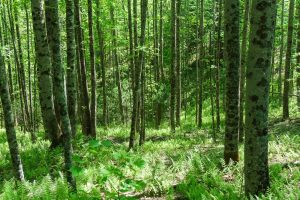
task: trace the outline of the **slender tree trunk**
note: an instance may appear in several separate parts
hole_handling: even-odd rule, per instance
[[[221,60],[221,56],[222,52],[221,45],[222,41],[221,34],[223,11],[223,1],[221,0],[219,0],[219,8],[218,12],[219,14],[218,18],[217,33],[217,59],[216,64],[217,62],[216,68],[217,66],[216,73],[216,128],[219,133],[220,130],[220,126],[221,122],[220,115],[220,74]]]
[[[142,67],[143,63],[143,59],[144,55],[143,54],[143,50],[139,47],[138,56],[138,62],[135,63],[135,82],[133,94],[133,105],[132,111],[131,126],[129,144],[129,150],[133,148],[134,148],[136,130],[137,128],[138,111],[139,97],[139,92],[141,84],[140,85]],[[143,47],[145,43],[146,25],[148,5],[148,0],[142,0],[141,7],[141,29],[140,46],[141,47]]]
[[[243,20],[244,18],[242,34],[241,54],[240,72],[239,99],[239,139],[242,143],[244,136],[244,98],[245,78],[247,50],[248,34],[249,17],[250,5],[250,0],[245,0],[244,11],[244,15]]]
[[[244,163],[245,183],[245,192],[247,196],[252,195],[258,195],[266,192],[269,185],[268,154],[268,115],[269,93],[271,66],[271,60],[275,31],[276,5],[276,1],[268,1],[268,3],[263,0],[253,0],[252,2],[250,32],[248,57],[247,62],[246,81],[245,128],[245,147],[244,151],[245,159]]]
[[[281,30],[280,47],[279,63],[278,72],[278,87],[279,99],[280,107],[282,104],[282,73],[283,63],[284,45],[284,34],[285,30],[284,23],[284,15],[285,9],[284,2],[286,1],[282,0],[281,3],[281,26],[280,24]]]
[[[46,0],[46,9],[47,33],[50,49],[52,60],[52,66],[54,74],[53,75],[54,93],[57,104],[57,110],[60,117],[62,130],[63,134],[64,144],[65,171],[67,180],[73,190],[76,190],[75,182],[70,171],[72,166],[72,142],[71,144],[72,132],[71,125],[68,113],[67,99],[66,95],[64,69],[62,63],[60,45],[61,47],[60,34],[59,16],[58,9],[58,0]]]
[[[170,78],[170,128],[172,133],[176,132],[175,131],[175,111],[176,93],[176,65],[177,57],[176,59],[177,54],[176,49],[176,0],[171,0],[171,59]]]
[[[113,52],[115,71],[116,80],[118,91],[119,108],[121,117],[122,124],[125,124],[124,110],[123,101],[123,94],[121,80],[121,76],[119,67],[119,63],[117,51],[117,36],[115,20],[114,13],[114,9],[113,5],[111,5],[110,10],[110,15],[113,25],[112,36]]]
[[[297,52],[296,61],[297,65],[296,63],[297,68],[296,66],[297,78],[297,93],[298,97],[297,98],[298,110],[300,113],[300,1],[298,1],[297,8],[298,17],[297,38],[297,49],[296,53]]]
[[[49,136],[52,142],[51,146],[56,147],[60,142],[61,131],[57,121],[54,108],[53,91],[51,72],[51,60],[50,53],[47,41],[47,37],[43,7],[43,2],[40,0],[32,0],[31,2],[33,22],[33,27],[35,40],[36,58],[38,71],[39,75],[38,74],[39,80],[39,91],[40,103],[45,131]]]
[[[66,23],[67,45],[67,90],[68,110],[72,132],[73,138],[76,134],[77,128],[76,129],[77,101],[77,96],[76,91],[77,93],[76,82],[76,51],[75,34],[74,1],[72,0],[66,0]]]
[[[105,61],[104,42],[104,36],[100,22],[100,0],[96,0],[97,10],[96,14],[97,18],[97,29],[98,37],[100,52],[100,62],[101,68],[102,86],[102,96],[103,102],[102,109],[103,124],[104,128],[107,128],[107,103],[106,84],[106,70]]]
[[[16,131],[14,125],[14,119],[10,100],[10,96],[7,82],[5,66],[4,61],[1,50],[0,51],[0,94],[3,110],[5,121],[6,134],[8,143],[13,166],[14,172],[16,179],[23,181],[24,181],[24,176],[23,167],[19,152],[17,140],[16,135]]]
[[[294,23],[293,25],[294,18],[294,14],[295,0],[290,0],[289,11],[288,31],[287,43],[287,47],[285,65],[285,73],[284,82],[283,101],[283,120],[285,120],[289,118],[289,100],[290,84],[291,80],[290,79],[291,63],[292,49],[293,39],[293,35]]]
[[[181,122],[180,118],[181,114],[181,56],[180,47],[181,43],[180,28],[180,24],[181,4],[181,0],[176,0],[176,60],[177,58],[176,63],[176,126],[181,126]]]
[[[86,71],[85,54],[84,50],[85,50],[83,38],[83,30],[81,24],[80,8],[79,4],[79,0],[74,0],[75,16],[75,24],[77,35],[77,43],[78,47],[80,64],[81,84],[80,83],[81,91],[80,97],[81,95],[81,101],[82,105],[81,109],[83,113],[82,126],[82,130],[85,135],[91,135],[92,131],[91,123],[91,119],[88,90],[87,78]]]
[[[200,15],[199,40],[200,44],[199,51],[199,57],[197,61],[198,63],[198,67],[197,67],[199,75],[197,83],[199,88],[198,89],[198,103],[197,101],[198,107],[198,128],[201,128],[202,126],[202,121],[203,103],[203,81],[204,63],[203,59],[204,51],[204,0],[200,0]]]
[[[225,11],[225,32],[224,30],[225,51],[226,77],[226,102],[225,133],[224,156],[224,160],[227,165],[231,160],[235,162],[239,161],[238,142],[238,124],[239,120],[238,115],[238,108],[239,78],[240,56],[239,22],[240,14],[240,6],[238,0],[226,0],[224,5]]]
[[[96,78],[95,59],[94,41],[93,24],[93,9],[92,0],[88,0],[88,18],[89,38],[89,44],[90,60],[91,80],[91,104],[90,108],[91,112],[91,136],[95,138],[96,136],[97,110],[96,89]]]

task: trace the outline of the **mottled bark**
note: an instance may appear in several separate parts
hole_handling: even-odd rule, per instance
[[[225,52],[226,78],[226,100],[225,123],[225,135],[224,158],[226,163],[228,164],[230,160],[235,161],[239,161],[238,142],[238,104],[239,82],[240,53],[239,25],[240,11],[239,12],[240,5],[238,0],[226,0],[224,4],[225,12],[224,16],[225,22],[224,20],[225,28],[224,32]]]
[[[12,161],[13,168],[15,176],[15,178],[19,180],[24,181],[24,176],[23,167],[19,153],[18,145],[16,135],[16,131],[14,125],[14,119],[12,109],[7,81],[4,61],[1,50],[0,48],[0,96],[4,115],[5,121],[6,134],[9,147],[9,149]]]
[[[285,30],[284,23],[284,15],[285,9],[284,11],[285,6],[284,2],[286,1],[282,0],[281,3],[281,22],[280,27],[281,31],[280,46],[279,64],[278,69],[278,84],[279,102],[281,107],[282,101],[282,75],[283,63],[284,45],[284,34]]]
[[[45,130],[52,142],[52,148],[59,144],[59,141],[61,133],[60,128],[57,121],[54,108],[53,91],[52,81],[51,64],[51,59],[47,39],[45,20],[43,9],[43,1],[39,0],[32,0],[31,2],[33,22],[33,26],[35,42],[35,50],[37,66],[38,70],[39,88],[39,95],[43,121]]]
[[[77,101],[76,74],[76,49],[75,36],[74,5],[74,1],[72,0],[66,0],[66,24],[67,46],[67,82],[66,80],[67,88],[67,96],[68,110],[70,122],[71,123],[72,135],[75,136],[76,134],[77,105]]]
[[[285,65],[284,83],[283,100],[283,120],[285,120],[289,118],[289,102],[290,84],[291,80],[290,79],[291,67],[292,47],[293,41],[293,37],[294,23],[293,25],[294,19],[294,14],[295,0],[290,0],[289,9],[288,31],[287,42],[287,47]]]
[[[245,80],[246,60],[247,54],[248,34],[249,18],[250,4],[250,0],[245,0],[244,11],[242,36],[241,53],[240,73],[239,92],[239,140],[243,142],[244,134],[244,100]]]
[[[269,93],[271,66],[271,60],[275,31],[276,1],[272,0],[267,1],[263,0],[252,0],[250,32],[248,57],[247,60],[246,81],[245,116],[245,146],[244,153],[245,159],[244,163],[245,183],[245,191],[246,195],[257,195],[266,192],[269,185],[268,154],[268,113]]]

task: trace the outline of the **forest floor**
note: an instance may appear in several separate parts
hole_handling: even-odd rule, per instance
[[[240,163],[233,165],[225,166],[223,159],[223,132],[219,133],[217,142],[213,142],[212,133],[209,129],[209,117],[205,120],[207,128],[199,130],[193,127],[193,117],[188,118],[182,122],[182,128],[177,130],[175,134],[171,135],[168,128],[157,130],[147,128],[147,140],[143,147],[139,147],[134,151],[127,152],[129,129],[120,127],[109,128],[108,130],[98,129],[98,140],[86,141],[79,133],[74,142],[74,165],[72,172],[77,182],[77,194],[68,195],[68,187],[63,178],[63,151],[59,148],[53,151],[49,151],[49,141],[39,140],[34,144],[30,143],[30,135],[18,132],[18,138],[26,179],[25,183],[16,183],[13,179],[12,169],[4,130],[0,130],[0,199],[14,200],[25,199],[134,199],[244,199],[243,187],[243,144],[240,145]],[[270,168],[271,186],[266,196],[261,196],[260,199],[287,199],[296,200],[300,199],[300,121],[295,111],[292,115],[294,120],[282,122],[277,118],[279,111],[271,107],[270,125],[269,160]],[[38,135],[42,138],[43,132]]]

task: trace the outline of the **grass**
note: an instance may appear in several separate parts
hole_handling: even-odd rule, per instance
[[[204,112],[204,128],[200,130],[194,128],[194,116],[190,110],[187,120],[183,119],[182,128],[177,130],[174,135],[170,135],[166,124],[159,130],[147,129],[147,141],[143,147],[138,147],[137,151],[127,152],[128,138],[129,129],[125,127],[113,127],[107,130],[98,129],[98,140],[87,141],[78,133],[74,143],[74,152],[72,173],[76,178],[78,192],[74,194],[68,194],[68,186],[63,177],[62,171],[63,167],[62,148],[49,152],[49,142],[39,139],[35,144],[30,143],[30,135],[18,132],[18,139],[26,178],[26,182],[20,183],[12,179],[13,175],[4,130],[0,130],[0,199],[25,199],[143,199],[244,199],[243,186],[243,145],[240,146],[241,162],[235,165],[224,166],[223,155],[223,133],[219,133],[217,143],[213,143],[210,127],[209,106]],[[285,199],[298,200],[300,196],[300,171],[298,166],[300,151],[300,121],[294,120],[278,123],[280,112],[279,108],[271,104],[269,155],[271,186],[267,194],[256,198],[263,199]],[[291,114],[293,119],[299,117],[295,106],[291,106]],[[38,133],[41,139],[44,133]]]

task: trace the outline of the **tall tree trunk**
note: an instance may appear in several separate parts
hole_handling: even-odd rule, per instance
[[[91,112],[91,136],[95,138],[96,136],[97,110],[96,87],[96,78],[95,59],[94,42],[93,23],[93,9],[92,0],[88,0],[88,18],[89,38],[89,46],[90,60],[91,80],[91,104],[90,108]]]
[[[200,27],[197,27],[197,29],[201,29],[199,31],[199,40],[200,44],[199,51],[198,55],[199,55],[197,62],[198,67],[197,67],[199,75],[198,75],[199,80],[197,81],[198,87],[198,103],[197,101],[198,107],[198,128],[201,128],[202,126],[202,121],[203,103],[203,81],[204,65],[204,61],[203,57],[204,53],[204,0],[200,0]]]
[[[39,0],[32,0],[31,2],[33,22],[33,26],[35,41],[35,45],[36,59],[38,71],[39,75],[38,74],[39,82],[39,91],[40,103],[45,132],[49,135],[52,142],[51,146],[54,147],[58,145],[60,141],[61,132],[56,117],[54,108],[53,91],[51,72],[51,60],[50,53],[47,41],[47,37],[43,7],[43,1]]]
[[[298,109],[300,113],[300,1],[298,1],[297,8],[298,17],[297,38],[297,49],[296,53],[297,52],[296,62],[297,64],[296,63],[297,68],[296,66],[297,78],[297,95],[298,95],[297,99]]]
[[[98,39],[100,51],[100,62],[101,68],[102,86],[102,100],[103,98],[102,112],[103,124],[104,128],[107,128],[107,103],[106,84],[106,70],[105,61],[104,42],[104,36],[100,22],[100,0],[98,0],[96,1],[97,9],[96,13],[97,19],[97,29]]]
[[[134,148],[136,130],[137,130],[138,113],[139,95],[140,97],[139,92],[141,84],[140,85],[142,67],[143,63],[143,56],[144,58],[142,47],[143,47],[145,43],[146,25],[147,16],[148,4],[148,0],[141,0],[141,28],[140,47],[138,52],[138,59],[136,63],[135,64],[135,81],[133,95],[133,103],[132,107],[131,126],[130,133],[129,146],[129,150],[133,148]]]
[[[294,23],[293,25],[294,18],[294,14],[295,0],[290,0],[289,11],[288,30],[287,43],[287,47],[285,65],[285,73],[284,82],[283,101],[283,120],[285,120],[289,118],[289,100],[290,84],[291,80],[290,79],[291,62],[292,50],[293,39],[293,35]]]
[[[170,128],[172,133],[176,132],[175,131],[175,113],[176,93],[176,58],[177,54],[176,49],[176,0],[171,0],[171,59],[170,78]]]
[[[244,99],[245,77],[247,51],[248,35],[249,16],[250,6],[250,0],[245,0],[244,11],[244,15],[243,20],[244,18],[242,34],[241,54],[240,72],[239,99],[239,139],[242,143],[244,136]]]
[[[5,66],[4,61],[1,50],[0,51],[0,94],[3,110],[5,121],[6,134],[8,143],[13,166],[14,172],[16,179],[23,181],[24,181],[24,176],[23,167],[20,156],[18,146],[16,135],[16,131],[14,125],[14,119],[10,100],[10,96],[7,82]]]
[[[76,74],[76,51],[75,34],[74,1],[72,0],[66,0],[66,24],[67,46],[67,84],[67,90],[68,110],[71,126],[73,138],[76,134],[77,128],[76,129],[77,101]]]
[[[280,107],[282,104],[282,73],[283,63],[284,45],[284,34],[285,30],[284,23],[284,15],[285,9],[284,2],[286,1],[282,0],[281,3],[281,24],[280,26],[281,30],[280,47],[279,63],[278,72],[278,87],[279,99]]]
[[[181,114],[181,54],[180,47],[181,43],[180,38],[180,23],[181,5],[181,0],[176,0],[176,60],[177,58],[176,63],[176,126],[181,126],[181,122],[180,118]]]
[[[222,47],[222,40],[221,36],[222,26],[223,8],[223,1],[221,0],[219,0],[219,8],[218,12],[219,14],[218,18],[217,33],[217,59],[216,64],[217,62],[216,68],[217,66],[216,73],[216,128],[219,133],[220,130],[220,126],[221,122],[220,115],[220,72],[222,52],[221,45]]]
[[[72,166],[72,145],[71,141],[72,135],[71,125],[68,113],[67,99],[66,95],[64,69],[62,63],[60,45],[61,47],[60,34],[59,16],[58,9],[58,0],[46,0],[46,10],[47,32],[48,40],[52,59],[54,92],[55,97],[57,104],[57,110],[60,117],[64,141],[64,149],[65,169],[66,177],[68,182],[73,189],[76,190],[75,182],[70,171]]]
[[[246,195],[258,195],[267,191],[269,184],[268,157],[268,113],[269,93],[271,66],[271,60],[275,31],[276,5],[276,1],[272,1],[258,0],[253,0],[252,2],[250,32],[248,57],[247,61],[246,84],[245,125],[245,147],[244,151],[245,159],[244,163],[245,183],[245,191]]]
[[[110,10],[110,14],[111,20],[113,24],[112,36],[113,52],[114,61],[115,71],[116,82],[118,90],[118,95],[119,107],[121,118],[122,123],[124,124],[125,122],[124,112],[123,99],[123,93],[122,89],[121,76],[119,67],[119,63],[117,51],[117,36],[115,20],[114,13],[114,9],[113,5],[111,5]]]
[[[238,108],[239,78],[240,56],[239,22],[240,14],[240,5],[238,0],[226,0],[224,5],[225,11],[224,19],[225,29],[224,33],[225,49],[225,54],[226,76],[226,96],[225,131],[224,158],[226,164],[228,164],[231,160],[235,162],[239,161],[238,142]]]
[[[81,95],[81,101],[82,105],[81,109],[83,113],[82,126],[82,130],[85,135],[91,135],[92,128],[91,127],[91,119],[88,90],[87,78],[86,71],[85,54],[84,50],[85,50],[83,38],[83,30],[81,24],[80,8],[79,4],[79,0],[74,0],[75,16],[75,24],[77,36],[77,41],[80,64],[81,84],[80,83],[81,92],[80,97]]]

